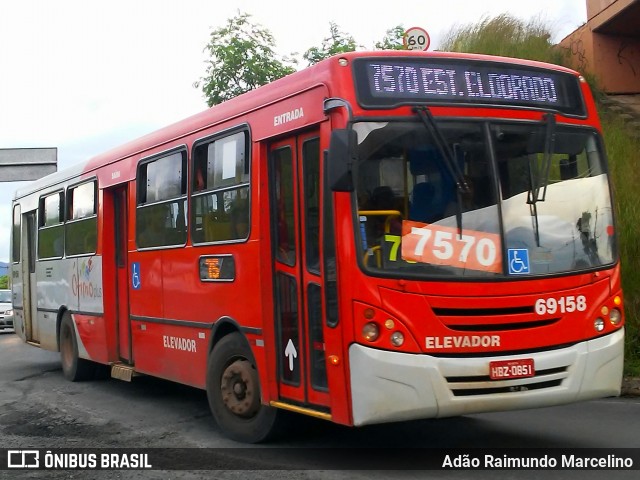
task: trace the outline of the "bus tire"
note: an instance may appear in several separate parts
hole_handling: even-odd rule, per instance
[[[280,410],[262,404],[259,378],[252,352],[245,338],[240,333],[236,332],[223,337],[213,349],[208,361],[206,388],[209,405],[215,420],[227,436],[237,441],[249,443],[258,443],[273,438],[278,429]]]
[[[87,380],[93,378],[95,370],[95,365],[93,362],[79,358],[77,340],[72,318],[69,312],[65,312],[60,326],[59,343],[62,368],[65,378],[73,382]]]

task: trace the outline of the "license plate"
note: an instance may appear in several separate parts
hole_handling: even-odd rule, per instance
[[[535,375],[534,364],[534,360],[530,358],[524,359],[498,361],[493,361],[489,363],[490,375],[490,379],[494,380],[513,379],[531,377]]]

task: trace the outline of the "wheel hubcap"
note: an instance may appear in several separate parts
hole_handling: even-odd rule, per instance
[[[256,389],[257,382],[254,377],[255,371],[248,360],[236,360],[226,368],[222,375],[221,386],[222,399],[226,408],[236,415],[241,417],[248,418],[254,416],[258,411],[260,404]]]

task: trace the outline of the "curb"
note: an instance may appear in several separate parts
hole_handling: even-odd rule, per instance
[[[623,397],[640,397],[640,377],[624,377],[622,382],[622,386],[620,396]]]

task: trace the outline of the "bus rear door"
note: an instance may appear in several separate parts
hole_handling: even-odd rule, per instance
[[[319,132],[315,131],[292,137],[271,144],[269,150],[269,165],[271,200],[271,224],[273,252],[275,323],[279,395],[282,402],[327,412],[329,403],[323,333],[323,291],[324,281],[321,271],[320,227],[321,223],[320,153]]]
[[[23,304],[23,315],[25,331],[25,338],[28,343],[40,343],[38,314],[37,307],[37,291],[36,266],[37,212],[36,210],[23,214],[22,223],[23,232],[22,238],[27,240],[22,242],[23,249],[21,253],[22,263],[22,270],[21,274],[22,278]]]
[[[105,258],[113,259],[113,264],[107,266],[107,270],[112,271],[111,280],[105,283],[105,294],[110,300],[105,306],[105,314],[116,319],[114,323],[116,348],[118,359],[124,365],[134,365],[133,357],[129,308],[129,297],[128,246],[127,241],[129,232],[128,227],[129,218],[128,205],[128,184],[123,184],[105,189],[104,227],[104,238],[103,253]],[[139,285],[131,274],[131,288],[136,289]],[[136,267],[132,266],[132,273]]]

